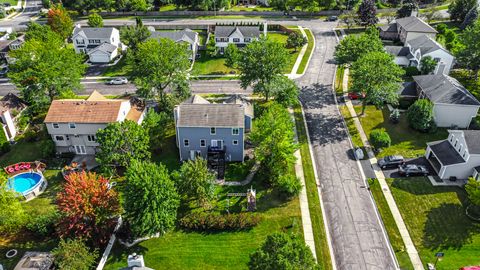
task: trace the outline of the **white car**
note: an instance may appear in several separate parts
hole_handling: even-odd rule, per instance
[[[111,85],[120,85],[127,84],[128,82],[127,78],[121,77],[119,78],[115,78],[109,81],[108,84]]]

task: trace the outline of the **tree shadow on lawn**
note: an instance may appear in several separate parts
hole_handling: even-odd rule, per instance
[[[423,246],[432,250],[451,249],[459,250],[465,245],[471,243],[472,236],[480,233],[480,225],[473,222],[465,215],[465,209],[461,204],[443,203],[439,207],[431,209],[427,214],[427,220],[424,227],[423,234]]]
[[[117,241],[114,246],[108,260],[109,264],[114,263],[123,263],[125,266],[127,263],[127,256],[130,254],[135,253],[140,255],[144,255],[148,253],[149,249],[141,245],[142,242],[133,246],[129,248],[126,247],[121,244]],[[123,269],[130,269],[128,268],[120,268]]]

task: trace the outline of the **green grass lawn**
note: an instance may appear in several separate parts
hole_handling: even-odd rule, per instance
[[[192,73],[196,75],[214,75],[231,74],[229,73],[236,70],[225,66],[226,58],[220,56],[216,57],[212,57],[208,55],[205,51],[200,51],[201,57],[194,62]]]
[[[297,71],[297,74],[301,74],[305,71],[308,61],[309,58],[313,51],[314,47],[314,37],[310,29],[304,29],[306,33],[308,41],[307,49],[306,50],[301,62]]]
[[[274,10],[273,7],[267,7],[257,6],[252,8],[252,7],[243,6],[237,5],[235,5],[228,10],[231,11],[272,11]]]
[[[0,2],[1,4],[6,3],[10,3],[11,6],[13,6],[17,5],[18,0],[0,0]]]
[[[458,269],[463,266],[480,265],[480,224],[472,221],[465,216],[465,208],[468,203],[464,189],[457,187],[433,187],[426,178],[411,178],[407,179],[387,179],[394,197],[414,243],[424,264],[435,261],[435,252],[444,252],[445,256],[437,265],[437,270],[447,270]]]
[[[399,231],[392,214],[389,208],[386,200],[383,194],[379,183],[375,180],[369,180],[369,186],[376,203],[378,209],[387,232],[390,242],[395,253],[397,259],[402,270],[409,270],[414,269],[407,252]]]
[[[343,106],[339,106],[340,111],[342,115],[345,120],[347,128],[351,138],[354,147],[364,147],[364,145],[357,129],[355,126],[354,121],[348,109],[345,105],[341,105]]]
[[[343,82],[344,72],[344,68],[345,67],[339,66],[337,68],[335,80],[335,92],[337,96],[342,96],[343,94]]]
[[[386,107],[382,110],[378,110],[373,106],[369,105],[366,109],[365,114],[361,115],[362,108],[360,104],[354,107],[358,115],[364,130],[368,136],[373,129],[384,128],[389,134],[392,142],[390,147],[383,149],[378,156],[380,157],[397,154],[402,155],[407,158],[413,158],[424,154],[426,147],[426,143],[447,138],[447,133],[446,129],[439,128],[436,133],[422,133],[412,129],[408,125],[405,113],[402,113],[398,124],[394,124],[389,121],[389,111]]]
[[[131,66],[129,65],[128,64],[126,57],[126,55],[123,55],[122,59],[120,59],[116,65],[111,66],[107,67],[104,73],[103,72],[103,76],[108,77],[113,77],[124,76],[128,74],[131,70]]]
[[[247,177],[255,162],[253,159],[243,162],[234,162],[228,163],[226,168],[225,175],[225,180],[228,181],[243,181]]]
[[[287,49],[289,53],[289,60],[286,68],[284,71],[286,74],[291,72],[293,67],[294,66],[300,52],[300,48],[299,50],[298,48],[296,52],[294,49]],[[285,44],[288,38],[288,34],[281,32],[268,32],[267,36],[270,39],[280,43]],[[297,30],[293,30],[298,32],[300,32]]]
[[[332,269],[331,261],[323,218],[319,201],[319,197],[310,153],[306,131],[300,106],[297,105],[294,109],[294,114],[295,118],[300,150],[302,158],[302,164],[304,172],[305,182],[308,201],[311,221],[313,230],[316,253],[321,269],[326,270]]]

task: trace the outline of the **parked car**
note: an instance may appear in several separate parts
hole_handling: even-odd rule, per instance
[[[336,16],[329,16],[327,19],[327,21],[337,21],[338,19],[338,17]]]
[[[128,82],[128,80],[126,78],[122,77],[118,78],[115,78],[109,81],[108,84],[111,85],[118,85],[127,84]]]
[[[419,175],[423,176],[427,176],[429,173],[428,169],[423,165],[409,164],[407,165],[400,165],[399,168],[399,173],[400,175],[408,177],[409,176],[419,176]]]
[[[390,168],[395,168],[399,166],[399,165],[403,165],[405,162],[405,158],[404,160],[403,156],[397,155],[393,156],[386,156],[378,161],[378,163],[379,167],[383,169]]]
[[[365,94],[364,93],[350,92],[349,91],[348,96],[351,100],[355,100],[365,98]]]

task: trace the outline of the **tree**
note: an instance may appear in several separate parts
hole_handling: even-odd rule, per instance
[[[104,25],[102,16],[97,13],[93,13],[88,16],[88,26],[93,27],[103,27],[103,25]]]
[[[378,23],[378,19],[376,16],[376,6],[374,1],[372,0],[363,0],[359,7],[357,12],[360,23],[362,25],[366,27],[376,25],[374,24]]]
[[[461,65],[471,70],[473,74],[476,82],[478,79],[478,75],[480,68],[480,22],[478,19],[474,24],[466,28],[461,36],[459,41],[461,45],[458,50],[456,54],[458,61]]]
[[[144,11],[144,12],[148,10],[148,4],[146,0],[129,0],[129,9],[133,11]]]
[[[351,67],[351,76],[352,80],[351,91],[361,93],[365,93],[365,97],[362,101],[362,115],[367,104],[372,104],[379,108],[383,107],[384,103],[397,104],[398,100],[398,96],[397,92],[400,86],[401,78],[404,74],[404,70],[394,63],[392,56],[384,52],[371,52],[360,57]]]
[[[105,128],[97,131],[97,141],[99,144],[100,151],[97,153],[96,158],[100,165],[105,166],[129,166],[129,165],[133,159],[141,160],[150,158],[149,145],[149,137],[147,132],[144,128],[133,121],[127,120],[121,122],[116,122],[108,124]]]
[[[288,52],[281,43],[266,39],[267,38],[262,38],[259,40],[253,41],[242,50],[240,58],[238,62],[238,68],[240,71],[240,75],[241,87],[245,89],[249,86],[252,86],[254,93],[258,93],[264,96],[265,100],[268,100],[271,94],[271,90],[268,86],[277,76],[283,76],[283,73],[287,65],[288,57]]]
[[[87,270],[91,269],[94,265],[98,256],[98,250],[91,252],[82,239],[74,239],[68,240],[60,239],[59,245],[52,252],[55,258],[54,263],[58,269],[66,269]]]
[[[294,81],[285,76],[279,76],[274,79],[271,84],[267,87],[271,89],[272,95],[277,103],[281,104],[286,107],[296,104],[298,102],[299,88]]]
[[[66,181],[62,189],[57,195],[57,206],[62,217],[57,228],[61,237],[66,237],[81,238],[92,241],[97,244],[102,244],[108,241],[108,237],[114,224],[114,216],[119,214],[120,210],[118,196],[114,190],[109,188],[108,179],[104,177],[91,172],[72,173],[64,177]]]
[[[152,39],[140,44],[135,53],[131,55],[130,61],[133,68],[132,76],[137,87],[139,96],[146,98],[154,98],[159,99],[161,103],[165,103],[165,91],[168,87],[172,89],[182,86],[187,86],[189,70],[191,64],[189,60],[190,53],[185,44],[176,44],[173,40],[161,38],[160,40]]]
[[[289,196],[293,196],[298,194],[301,188],[300,182],[292,173],[291,169],[294,164],[296,159],[294,153],[298,147],[294,141],[294,124],[290,115],[284,107],[275,103],[268,106],[266,110],[257,120],[251,136],[251,140],[256,147],[255,152],[256,159],[262,166],[262,173],[268,177],[273,187],[277,188],[282,192]]]
[[[55,42],[59,44],[60,46],[63,45],[64,41],[63,41],[61,36],[51,30],[51,28],[47,25],[41,25],[33,21],[28,23],[27,30],[25,34],[25,40],[28,41],[34,39],[44,42],[55,40]]]
[[[297,235],[289,235],[285,233],[275,233],[268,236],[265,241],[259,249],[250,255],[250,259],[248,266],[250,270],[266,270],[289,269],[305,269],[303,270],[312,269],[320,269],[316,263],[310,248],[305,243],[302,238]]]
[[[372,145],[377,149],[385,148],[390,146],[391,142],[391,139],[389,135],[385,130],[386,129],[382,128],[380,129],[373,129],[369,135],[369,139]]]
[[[0,232],[5,234],[10,233],[14,233],[19,230],[22,225],[24,225],[27,220],[27,217],[24,210],[22,205],[17,195],[14,191],[10,190],[6,187],[6,179],[2,174],[0,177]]]
[[[74,50],[65,46],[61,38],[50,30],[46,30],[42,27],[38,28],[34,26],[37,36],[27,33],[28,39],[20,48],[9,53],[15,60],[9,67],[8,76],[19,89],[23,97],[31,106],[32,111],[39,113],[45,111],[53,99],[57,97],[68,97],[72,95],[75,90],[81,89],[80,81],[85,71],[86,67],[82,54],[76,54]]]
[[[455,0],[449,5],[448,9],[448,13],[450,13],[450,19],[455,21],[462,22],[464,21],[468,12],[473,8],[477,8],[478,4],[476,0]]]
[[[149,38],[151,34],[151,33],[146,26],[144,26],[142,21],[140,17],[137,17],[135,26],[126,26],[121,28],[120,31],[120,37],[123,43],[129,47],[129,49],[135,52],[139,44],[143,42]]]
[[[478,7],[476,6],[469,10],[465,17],[465,18],[460,27],[461,30],[465,30],[468,26],[473,25],[478,19]]]
[[[215,184],[215,175],[208,170],[207,161],[201,158],[198,158],[193,161],[190,160],[182,164],[180,170],[174,174],[174,177],[177,188],[180,193],[192,198],[200,205],[203,207],[208,207],[210,202],[214,198]]]
[[[336,62],[340,65],[349,66],[359,58],[362,56],[371,52],[383,52],[384,50],[382,42],[377,34],[373,32],[370,33],[365,33],[359,36],[355,35],[348,35],[343,39],[340,42],[336,47],[334,55]]]
[[[418,4],[416,0],[407,0],[403,1],[402,5],[397,11],[397,18],[402,18],[412,16],[412,12],[416,10],[418,10]]]
[[[435,69],[437,65],[437,61],[433,58],[430,56],[426,56],[422,58],[420,62],[420,70],[423,75],[431,74]]]
[[[59,34],[64,40],[70,36],[72,32],[74,26],[73,21],[68,14],[67,10],[60,4],[52,6],[48,12],[48,19],[47,23],[53,31]]]
[[[478,181],[472,177],[470,177],[466,185],[465,184],[465,189],[468,195],[469,200],[476,206],[480,206],[480,181]]]
[[[301,47],[305,45],[307,42],[307,38],[302,35],[301,33],[295,32],[291,32],[288,37],[287,40],[286,44],[287,48],[294,48],[295,52]]]
[[[150,109],[147,113],[142,123],[142,127],[145,129],[150,141],[150,148],[153,149],[162,147],[162,143],[166,136],[168,129],[165,127],[172,124],[172,119],[167,113],[163,112],[157,113],[154,109]]]
[[[226,66],[231,68],[235,68],[240,57],[240,52],[238,48],[235,44],[231,43],[229,43],[224,53],[225,59],[226,57],[225,64]]]
[[[154,163],[146,161],[133,160],[127,170],[126,175],[126,183],[124,193],[124,200],[123,207],[125,211],[124,216],[129,225],[134,236],[149,236],[158,233],[163,234],[174,226],[180,201],[174,183],[171,179],[167,169],[162,163],[158,165]]]
[[[351,10],[347,10],[341,15],[340,16],[341,21],[346,25],[347,25],[347,29],[349,29],[354,25],[358,18],[358,16],[355,12]]]
[[[211,35],[206,45],[206,53],[211,57],[216,57],[217,55],[217,51],[215,39],[213,35]]]
[[[432,126],[433,122],[433,103],[426,99],[419,99],[407,109],[407,119],[409,124],[412,128],[420,131],[425,132]]]

